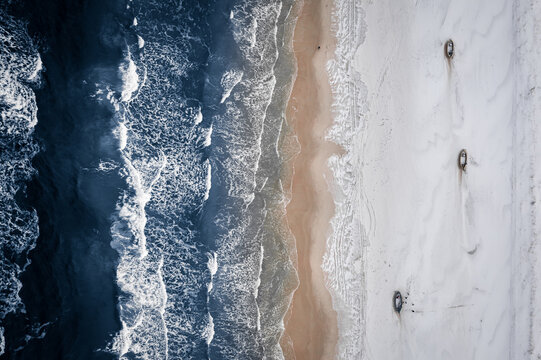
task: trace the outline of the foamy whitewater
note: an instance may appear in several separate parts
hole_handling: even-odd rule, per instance
[[[180,359],[223,359],[284,358],[279,344],[284,328],[283,320],[298,282],[293,263],[294,241],[286,223],[286,206],[291,196],[281,184],[288,174],[295,151],[294,135],[284,116],[296,69],[291,40],[296,19],[292,0],[231,0],[202,2],[120,0],[83,2],[22,0],[8,2],[10,13],[18,14],[43,51],[43,65],[23,23],[0,12],[0,70],[1,151],[0,231],[2,235],[0,293],[0,351],[13,358]],[[31,87],[38,84],[42,67],[47,69],[35,98]],[[42,145],[40,154],[32,136],[39,116],[35,137]],[[32,248],[32,262],[26,258]]]
[[[231,56],[231,49],[212,44],[209,33],[208,10],[189,7],[178,8],[174,3],[132,1],[127,7],[135,16],[129,31],[124,61],[118,70],[123,84],[121,89],[110,89],[108,98],[117,113],[115,134],[123,162],[120,171],[128,186],[117,203],[117,212],[113,217],[111,246],[118,251],[117,283],[120,289],[119,308],[122,328],[109,348],[121,358],[169,359],[190,358],[253,358],[265,354],[273,359],[283,357],[278,343],[283,327],[282,321],[293,287],[294,271],[287,251],[278,250],[291,241],[289,233],[283,229],[286,202],[279,186],[281,162],[278,158],[278,146],[288,89],[275,91],[277,64],[291,59],[279,60],[278,39],[285,37],[283,28],[279,34],[277,23],[287,18],[291,5],[276,0],[262,5],[252,1],[236,1],[231,4],[234,16],[228,17],[226,25],[231,38],[214,35],[216,44],[227,40],[235,51],[231,61],[224,64],[220,59]],[[274,289],[275,265],[285,283]],[[285,81],[292,79],[291,68],[278,71]],[[272,309],[261,319],[261,307]],[[284,294],[277,307],[276,291]],[[163,37],[164,28],[172,33],[170,37]],[[264,155],[261,148],[275,147]],[[263,263],[270,268],[264,274]]]
[[[335,123],[328,137],[344,147],[346,154],[328,159],[335,178],[330,183],[336,206],[324,264],[339,323],[338,359],[454,359],[537,358],[541,356],[537,290],[541,273],[538,241],[540,213],[536,202],[541,189],[539,173],[541,165],[538,143],[540,102],[538,92],[540,39],[537,25],[541,19],[541,6],[523,1],[444,1],[420,3],[388,1],[358,2],[336,0],[332,27],[337,39],[335,59],[328,64],[334,98]],[[392,309],[392,295],[397,290],[403,294],[404,302],[400,315]],[[460,149],[467,149],[468,163],[465,173],[457,166]],[[456,50],[452,60],[444,56],[444,44],[452,37]]]
[[[208,281],[208,270],[199,269],[205,264],[206,252],[193,243],[193,234],[186,216],[195,207],[200,207],[210,189],[210,163],[203,160],[198,144],[206,138],[208,130],[199,126],[202,120],[200,110],[189,107],[183,111],[182,99],[173,98],[174,89],[166,89],[159,83],[164,79],[172,80],[184,72],[182,60],[187,55],[182,52],[181,43],[152,41],[154,19],[148,19],[142,14],[139,21],[134,17],[132,28],[137,40],[126,48],[125,60],[119,69],[123,84],[118,102],[111,96],[118,111],[118,126],[116,132],[124,164],[121,170],[128,186],[118,203],[118,211],[111,229],[113,239],[111,246],[119,252],[120,258],[117,270],[117,282],[122,293],[119,304],[122,328],[111,347],[122,358],[132,357],[153,359],[182,358],[195,351],[199,339],[205,341],[211,336],[211,317],[197,318],[197,308],[198,288]],[[178,59],[177,75],[158,63],[167,56]],[[190,262],[201,265],[192,269]],[[190,338],[189,333],[194,333],[195,339]],[[129,4],[135,7],[140,4]]]
[[[19,277],[29,263],[27,255],[34,247],[38,232],[38,219],[34,210],[21,208],[16,199],[17,193],[25,191],[25,184],[34,173],[30,162],[39,149],[32,136],[37,120],[37,106],[32,86],[38,85],[40,71],[42,66],[40,58],[36,48],[28,34],[24,23],[8,15],[0,7],[0,239],[1,243],[0,258],[0,356],[4,353],[6,344],[4,337],[4,320],[7,314],[17,312],[24,312],[24,305],[21,301],[19,294],[22,286]]]

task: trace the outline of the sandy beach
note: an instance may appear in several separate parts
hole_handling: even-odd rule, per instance
[[[293,297],[292,303],[285,319],[286,329],[281,341],[286,359],[331,359],[335,357],[336,345],[338,335],[335,311],[332,306],[331,297],[325,285],[325,276],[321,268],[322,258],[326,248],[327,233],[330,229],[329,221],[334,211],[334,204],[326,180],[330,175],[327,163],[329,155],[339,153],[339,146],[325,140],[326,132],[332,123],[331,108],[332,97],[326,69],[326,64],[334,49],[334,42],[331,35],[330,22],[332,2],[328,0],[305,1],[295,29],[294,38],[294,48],[298,70],[291,97],[288,106],[288,118],[294,128],[301,149],[294,163],[294,173],[292,181],[292,197],[287,209],[287,219],[296,242],[298,256],[297,267],[300,284]]]

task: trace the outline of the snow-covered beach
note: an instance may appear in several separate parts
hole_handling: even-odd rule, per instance
[[[337,44],[335,58],[328,65],[334,99],[333,109],[335,122],[328,137],[342,146],[347,153],[328,160],[335,177],[328,180],[336,203],[323,264],[338,319],[339,334],[337,356],[342,359],[465,359],[536,358],[541,355],[541,316],[536,313],[541,296],[536,290],[541,274],[540,249],[537,243],[540,231],[540,215],[536,202],[540,194],[541,152],[537,140],[541,129],[539,83],[541,68],[539,61],[541,5],[524,1],[352,1],[336,0],[333,21]],[[392,298],[395,291],[403,293],[404,305],[399,315],[392,309]],[[465,173],[457,166],[460,149],[467,149],[468,161]],[[444,45],[449,38],[455,42],[455,54],[449,61],[444,54]]]

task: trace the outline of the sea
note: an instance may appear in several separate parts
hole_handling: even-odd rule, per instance
[[[285,220],[291,162],[296,150],[293,131],[285,116],[296,68],[291,44],[299,3],[292,0],[0,0],[0,359],[283,359],[280,343],[284,317],[298,282],[294,266],[294,241]]]

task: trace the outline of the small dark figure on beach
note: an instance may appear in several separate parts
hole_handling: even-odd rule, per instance
[[[462,149],[459,154],[458,161],[458,166],[464,171],[466,171],[467,161],[468,161],[468,157],[467,153],[465,149]]]
[[[399,314],[402,308],[402,296],[400,292],[396,290],[393,296],[393,306],[394,310]]]
[[[448,59],[449,59],[453,58],[454,54],[454,44],[453,40],[450,39],[446,42],[445,47],[445,53]]]

